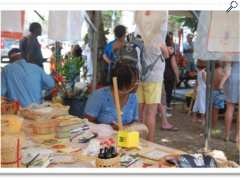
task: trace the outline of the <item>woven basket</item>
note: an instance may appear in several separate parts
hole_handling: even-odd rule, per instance
[[[1,137],[1,167],[5,167],[5,168],[9,167],[10,168],[17,167],[21,167],[21,147],[24,142],[24,136],[20,134],[15,134],[11,135],[5,135]],[[19,143],[18,145],[18,141],[19,139]]]
[[[116,168],[120,167],[120,155],[119,155],[115,157],[110,159],[103,159],[97,158],[96,161],[96,167],[99,168]]]

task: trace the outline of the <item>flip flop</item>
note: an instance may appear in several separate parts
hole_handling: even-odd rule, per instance
[[[178,131],[179,129],[177,127],[173,126],[170,128],[162,128],[161,126],[161,130],[166,131]]]

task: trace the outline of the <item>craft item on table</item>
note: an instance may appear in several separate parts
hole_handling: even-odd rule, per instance
[[[120,159],[121,157],[120,163],[121,161],[121,166],[128,167],[135,163],[140,159],[138,155],[134,154],[121,154]]]
[[[152,160],[157,161],[161,160],[164,156],[168,155],[168,153],[161,151],[157,149],[152,149],[154,150],[150,150],[146,152],[142,152],[138,153],[139,155],[139,156]]]
[[[55,119],[54,120],[56,124],[56,137],[59,138],[68,138],[70,137],[72,132],[74,132],[73,130],[77,131],[80,130],[88,129],[87,120],[88,119],[82,119],[72,116],[68,115],[66,116],[61,116]]]
[[[45,135],[55,133],[55,124],[52,120],[46,119],[41,119],[37,120],[33,122],[32,122],[31,126],[32,126],[33,135]]]
[[[72,155],[66,154],[54,154],[52,157],[52,161],[50,161],[54,164],[70,164],[75,163],[77,159]]]
[[[223,168],[230,167],[240,167],[240,165],[239,165],[234,162],[228,160],[223,151],[217,150],[213,150],[211,151],[206,153],[206,155],[208,155],[212,157],[213,157],[217,164],[217,167]]]
[[[53,151],[48,149],[46,149],[39,147],[28,147],[30,148],[23,149],[22,152],[23,155],[22,162],[26,167],[48,167],[48,166],[51,162],[52,158],[51,157],[53,153]]]
[[[7,134],[15,134],[20,133],[22,126],[23,120],[24,119],[16,115],[5,114],[7,115],[1,115],[1,131],[2,135]]]
[[[85,148],[82,153],[84,154],[82,155],[93,156],[97,156],[99,152],[100,148],[100,142],[98,140],[94,139],[90,140],[90,141],[87,147],[86,146],[86,150]]]
[[[101,145],[98,155],[96,159],[96,167],[104,168],[107,167],[120,167],[120,156],[116,149],[115,141],[114,140],[110,138],[102,142]]]
[[[119,129],[117,137],[118,141],[118,146],[126,148],[138,148],[139,144],[139,132],[135,131],[130,132],[128,131],[123,131],[122,116],[121,108],[120,103],[119,95],[118,91],[118,87],[117,78],[115,77],[114,76],[112,80],[113,82],[113,86],[116,110],[117,114],[118,129]]]
[[[60,140],[53,138],[55,139],[48,139],[43,141],[42,144],[47,146],[51,146],[59,143],[62,141],[58,141]]]
[[[168,155],[164,157],[159,161],[157,162],[159,162],[158,166],[160,167],[158,168],[176,168],[178,163],[178,160],[179,156],[177,155]]]
[[[23,138],[22,138],[18,135],[5,135],[1,137],[1,144],[0,148],[1,154],[1,167],[21,167],[22,152],[21,151],[22,144]]]
[[[20,106],[20,103],[17,101],[12,101],[10,102],[5,99],[1,98],[1,114],[17,114],[19,110]]]
[[[119,131],[117,136],[118,142],[118,146],[125,148],[139,148],[139,143],[140,139],[139,137],[139,133],[134,131],[131,132],[127,131]]]
[[[111,126],[106,124],[97,124],[89,122],[88,121],[89,128],[91,131],[98,134],[98,138],[103,139],[109,138],[110,137],[114,137],[112,136],[116,133],[115,132]]]
[[[33,120],[42,119],[49,119],[63,115],[67,115],[69,107],[67,106],[63,106],[61,107],[58,105],[50,103],[42,103],[44,104],[36,105],[38,104],[33,104],[30,106],[26,108],[21,109],[20,112],[20,113],[24,118]]]

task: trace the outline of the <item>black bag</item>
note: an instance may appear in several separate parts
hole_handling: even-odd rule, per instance
[[[182,154],[184,155],[180,155],[176,166],[182,168],[216,168],[217,166],[216,161],[211,156],[202,154],[196,154],[192,155],[188,154]]]
[[[144,45],[142,40],[140,38],[136,37],[135,37],[133,33],[131,33],[127,36],[127,40],[123,48],[120,49],[116,52],[119,60],[120,61],[124,63],[128,64],[135,67],[140,71],[141,67],[141,63],[143,59],[142,58],[142,54]]]

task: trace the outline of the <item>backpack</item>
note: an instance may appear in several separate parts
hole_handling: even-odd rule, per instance
[[[128,64],[135,67],[139,70],[139,74],[141,71],[141,65],[143,61],[143,51],[144,45],[143,41],[139,38],[134,36],[134,35],[135,34],[131,33],[127,36],[127,40],[123,48],[119,49],[116,53],[119,60],[117,60],[123,63]]]

